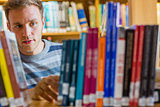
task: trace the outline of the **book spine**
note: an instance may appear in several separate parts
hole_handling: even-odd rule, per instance
[[[115,2],[113,5],[113,29],[111,39],[111,76],[110,80],[111,78],[110,87],[111,90],[109,91],[111,92],[110,105],[113,106],[114,104],[114,96],[115,86],[115,82],[116,68],[116,60],[117,56],[116,58],[117,50],[117,36],[118,38],[117,33],[117,28],[116,23],[117,13],[116,15],[117,11],[117,5]]]
[[[79,40],[75,40],[75,45],[73,51],[74,49],[73,55],[73,59],[72,72],[72,76],[71,81],[70,88],[69,92],[70,90],[69,95],[69,104],[70,106],[74,106],[75,104],[75,97],[76,85],[77,71],[77,67],[78,63],[77,65],[78,61],[78,54],[79,52],[78,51],[79,47],[78,49],[79,45]]]
[[[67,41],[65,39],[63,42],[62,52],[61,65],[60,77],[59,84],[59,88],[58,101],[58,105],[62,105],[63,96],[62,92],[63,88],[63,79],[65,75],[64,76],[65,71],[64,73],[65,69],[63,68],[65,68],[65,64],[66,50],[66,45]]]
[[[94,5],[90,5],[89,7],[89,11],[90,25],[91,29],[92,28],[96,27],[96,15],[95,11],[96,9]]]
[[[141,82],[139,94],[139,106],[146,106],[146,102],[147,86],[147,79],[149,70],[148,67],[149,63],[150,47],[151,41],[150,37],[151,39],[152,27],[150,25],[146,25],[144,31],[144,40],[143,53],[144,53],[142,57],[142,65],[141,78]]]
[[[124,68],[124,64],[125,48],[125,43],[126,41],[125,36],[125,32],[124,28],[120,27],[118,29],[118,35],[117,46],[116,61],[116,68],[115,79],[114,83],[115,82],[114,97],[114,106],[121,106],[122,95],[123,85],[123,80]]]
[[[72,70],[71,72],[72,66],[72,59],[73,51],[74,41],[72,40],[68,40],[66,46],[66,50],[67,48],[66,53],[66,61],[65,65],[66,63],[65,70],[64,76],[65,74],[63,81],[63,88],[62,92],[63,94],[63,98],[62,105],[64,106],[68,106],[69,98],[69,90],[71,78],[71,76]]]
[[[100,37],[99,39],[98,46],[98,51],[99,49],[98,53],[99,51],[98,56],[98,69],[97,84],[97,90],[96,94],[97,100],[96,106],[99,107],[103,107],[103,103],[104,89],[104,76],[105,70],[104,72],[105,68],[105,52],[106,46],[105,48],[106,44],[106,38],[104,37]]]
[[[82,3],[78,3],[77,6],[77,10],[79,22],[81,27],[82,31],[87,31],[88,27],[87,19],[86,18],[84,10]]]
[[[91,86],[90,88],[91,80],[91,74],[92,70],[91,72],[92,63],[91,65],[92,61],[92,56],[93,50],[92,46],[93,40],[93,29],[89,28],[88,31],[87,38],[86,53],[85,68],[84,77],[84,81],[83,96],[83,106],[89,106],[90,102],[89,96],[90,94],[90,90]]]
[[[139,26],[136,26],[134,38],[133,51],[132,66],[132,72],[131,76],[132,74],[131,79],[130,86],[129,101],[129,105],[132,106],[134,105],[134,98],[135,84],[136,72],[137,58],[137,52],[138,44],[139,30]]]
[[[66,26],[66,30],[69,31],[71,30],[70,26],[69,17],[68,11],[69,7],[69,2],[67,1],[65,2],[64,3],[65,8],[64,6],[65,9],[64,12],[65,10],[65,16]]]
[[[81,35],[80,43],[79,48],[78,64],[78,69],[77,78],[76,93],[76,106],[82,106],[82,101],[83,93],[83,89],[84,75],[85,60],[86,56],[86,47],[87,33],[82,32]]]
[[[129,90],[131,78],[131,75],[132,61],[133,45],[134,34],[134,30],[132,29],[127,29],[126,32],[125,37],[126,35],[125,39],[126,37],[125,53],[125,59],[124,72],[123,87],[122,103],[122,106],[129,106]]]
[[[135,93],[134,102],[134,106],[138,106],[139,93],[140,87],[140,82],[141,74],[142,62],[143,48],[144,34],[144,27],[142,24],[140,27],[139,39],[138,41],[138,45],[137,49],[138,47],[137,54],[137,67],[136,71],[135,86]]]
[[[70,6],[68,12],[69,16],[69,20],[71,29],[71,31],[76,31],[75,18],[73,15],[73,8],[71,7]]]
[[[14,95],[15,101],[15,103],[17,99],[17,103],[21,98],[20,93],[20,88],[18,84],[18,81],[16,79],[16,75],[14,69],[15,71],[12,58],[9,48],[9,44],[7,43],[6,32],[1,32],[0,36],[2,44],[2,48],[3,46],[5,56],[8,69],[10,80],[11,78],[11,82]]]
[[[73,9],[73,13],[75,14],[73,14],[75,18],[76,28],[78,32],[81,32],[81,29],[80,24],[78,18],[77,10],[76,5],[74,2],[71,2],[71,5]]]
[[[105,65],[105,73],[104,88],[104,100],[103,104],[104,103],[103,105],[105,106],[109,106],[110,104],[110,82],[111,66],[111,42],[112,32],[111,34],[112,30],[113,26],[112,28],[113,16],[113,2],[109,2],[107,7],[108,7],[107,23],[106,30],[107,30],[106,33],[106,50]]]
[[[3,48],[2,47],[1,40],[0,42],[0,56],[1,60],[0,64],[2,79],[3,79],[4,87],[6,92],[7,98],[9,102],[5,102],[8,103],[11,105],[15,105],[14,98],[13,89],[12,88],[11,81],[9,75],[6,61]],[[2,31],[0,34],[1,36]]]
[[[152,32],[150,50],[151,48],[150,53],[151,51],[149,58],[150,58],[149,65],[149,70],[148,79],[147,90],[148,88],[147,95],[147,106],[153,106],[154,104],[154,91],[155,77],[155,70],[156,72],[155,68],[156,56],[157,43],[158,35],[158,25],[153,25],[152,28],[153,26]]]
[[[1,106],[6,106],[4,107],[9,106],[6,93],[4,83],[2,76],[2,72],[5,72],[1,70],[3,69],[1,67],[2,67],[0,63],[0,101]],[[0,46],[0,51],[1,51],[1,47]],[[5,63],[4,62],[0,62],[1,63]],[[0,44],[1,46],[1,42]],[[1,52],[0,53],[1,55]],[[1,56],[1,58],[2,58],[2,57]],[[1,61],[2,61],[2,60],[1,59]]]
[[[93,42],[92,46],[93,44],[92,48],[93,52],[92,50],[92,58],[91,65],[92,63],[91,70],[91,79],[90,82],[91,80],[90,89],[90,106],[95,106],[96,104],[96,81],[98,72],[97,74],[98,67],[97,69],[98,65],[98,61],[97,63],[98,59],[98,28],[93,28],[93,33],[92,38],[93,38],[92,42],[93,40],[92,44]]]

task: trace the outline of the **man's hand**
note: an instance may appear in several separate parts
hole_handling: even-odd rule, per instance
[[[52,102],[56,100],[57,100],[58,90],[58,88],[59,76],[48,76],[50,77],[43,78],[36,86],[36,87],[30,90],[30,94],[33,100],[34,99],[39,99],[39,100],[43,98],[44,99],[50,102]]]

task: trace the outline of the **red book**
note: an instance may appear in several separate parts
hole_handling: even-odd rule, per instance
[[[138,106],[139,93],[140,91],[139,92],[140,88],[140,80],[141,76],[142,62],[143,49],[144,35],[144,26],[142,25],[141,24],[140,28],[139,32],[140,31],[138,39],[137,55],[137,66],[136,64],[137,70],[136,68],[136,73],[135,78],[136,76],[135,81],[135,86],[134,101],[134,106]]]
[[[129,100],[129,105],[132,106],[134,105],[134,98],[135,84],[136,73],[137,59],[137,51],[138,45],[139,31],[139,26],[136,26],[134,38],[133,49],[132,65],[132,71],[130,85]]]
[[[93,107],[96,105],[96,82],[98,67],[98,28],[93,28],[93,37],[92,35],[93,40],[92,45],[93,43],[92,50],[93,50],[92,53],[92,60],[91,65],[92,63],[91,68],[91,77],[90,82],[91,80],[90,87],[90,106],[94,106]]]
[[[85,68],[84,77],[84,81],[83,96],[83,106],[89,106],[90,102],[90,97],[89,99],[90,91],[90,85],[91,71],[92,56],[92,44],[93,42],[92,43],[93,39],[92,41],[93,37],[92,33],[93,35],[92,31],[93,32],[91,28],[88,29],[87,40],[86,53]]]

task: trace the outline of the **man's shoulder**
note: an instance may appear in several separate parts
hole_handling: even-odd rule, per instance
[[[52,42],[44,39],[45,43],[45,45],[46,43],[49,48],[49,51],[48,52],[52,51],[61,50],[62,48],[63,43],[62,45],[62,43]]]

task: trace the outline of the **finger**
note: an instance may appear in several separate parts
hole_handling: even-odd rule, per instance
[[[47,94],[50,96],[51,96],[52,99],[57,99],[57,95],[59,95],[57,93],[50,89],[48,85],[44,83],[42,83],[39,87]]]
[[[37,97],[38,96],[39,96],[44,99],[50,102],[53,100],[53,99],[46,95],[44,91],[39,87],[36,87],[35,93]]]
[[[49,95],[48,96],[45,92],[40,95],[40,96],[44,99],[50,102],[53,102],[53,100]]]
[[[54,80],[53,78],[47,78],[45,82],[46,82],[46,84],[50,85],[54,91],[55,90],[57,92],[58,92],[59,82]]]

